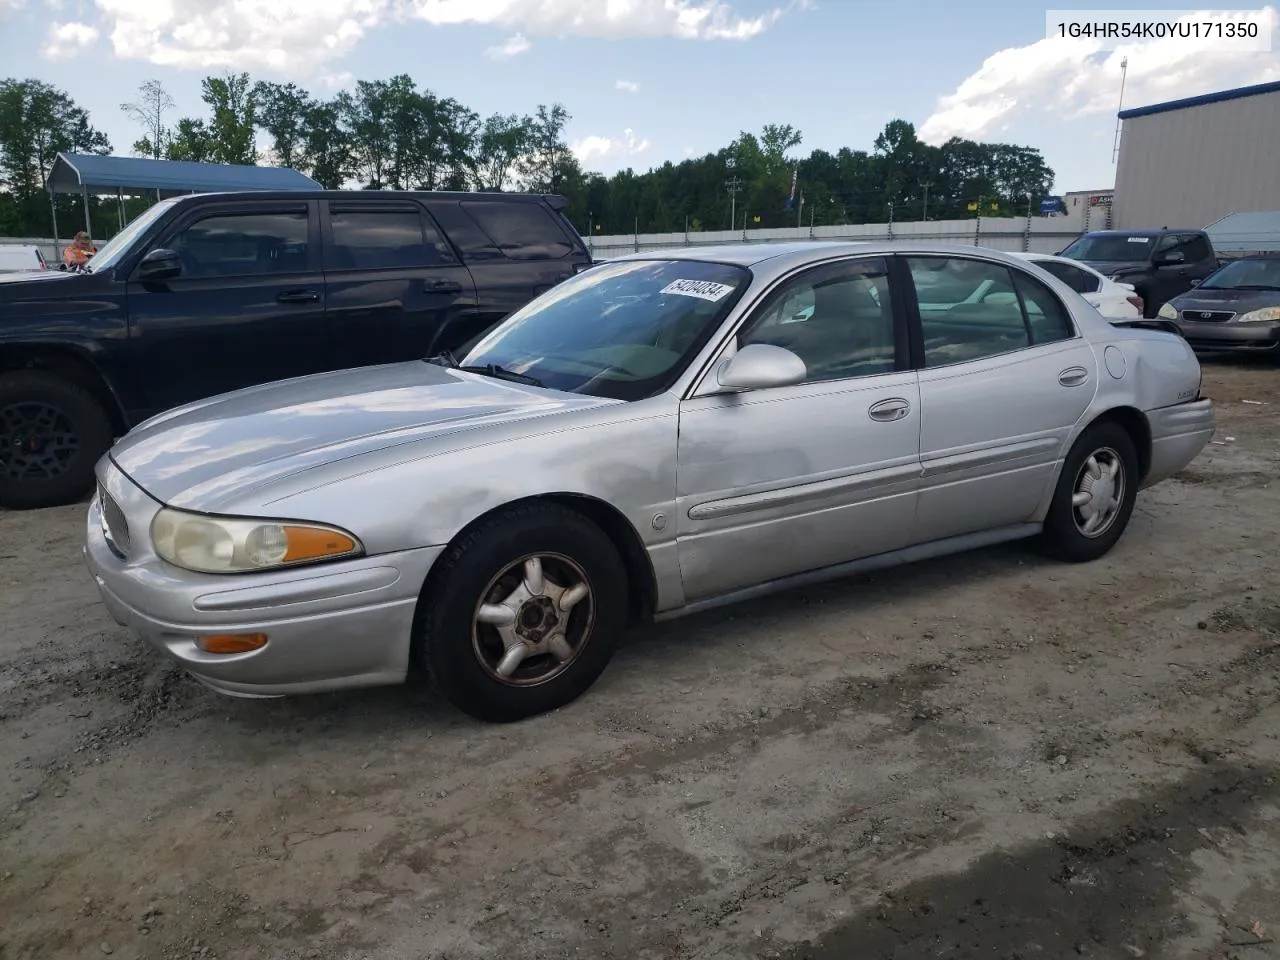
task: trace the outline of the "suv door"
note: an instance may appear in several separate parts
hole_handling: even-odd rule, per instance
[[[584,243],[563,217],[540,197],[528,197],[478,194],[464,198],[431,198],[427,205],[461,255],[475,279],[478,307],[474,314],[452,334],[460,350],[467,348],[508,315],[551,288],[592,264]]]
[[[903,547],[910,543],[919,484],[920,413],[916,373],[909,368],[905,322],[890,290],[885,256],[865,256],[812,267],[781,283],[747,316],[734,340],[737,348],[756,343],[774,344],[796,353],[809,368],[805,382],[790,386],[730,393],[714,392],[716,363],[700,389],[681,404],[677,454],[677,547],[685,597],[690,600]]]
[[[143,416],[226,391],[328,369],[331,356],[324,320],[324,287],[319,260],[319,233],[316,201],[301,200],[254,200],[199,204],[147,245],[152,249],[169,248],[178,254],[183,270],[176,279],[140,282],[135,271],[127,282],[132,369],[146,406]]]
[[[1152,318],[1164,303],[1191,288],[1191,265],[1188,261],[1188,235],[1171,233],[1164,235],[1156,245],[1152,258],[1151,278],[1147,285],[1149,293],[1145,303],[1147,316]]]
[[[1098,383],[1094,350],[1077,334],[1066,307],[1047,286],[1025,271],[964,256],[921,255],[902,256],[910,281],[916,357],[919,366],[922,476],[915,540],[928,541],[1029,521],[1054,480],[1067,438],[1092,401]]]
[[[424,358],[439,352],[441,335],[476,308],[475,287],[469,272],[418,201],[363,198],[324,200],[321,213],[327,320],[338,361],[347,367]]]

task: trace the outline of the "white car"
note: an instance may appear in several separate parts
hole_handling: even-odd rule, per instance
[[[1014,253],[1013,255],[1029,261],[1044,269],[1082,295],[1085,300],[1095,307],[1104,318],[1113,321],[1119,320],[1126,321],[1142,319],[1144,308],[1143,298],[1137,294],[1133,285],[1112,280],[1099,272],[1077,261],[1054,255],[1035,253]]]
[[[35,272],[51,269],[38,246],[29,244],[0,244],[0,274],[7,273]]]

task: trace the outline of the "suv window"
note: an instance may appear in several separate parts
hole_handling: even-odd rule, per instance
[[[1000,265],[959,257],[906,257],[914,284],[925,342],[925,366],[930,368],[982,359],[1073,336],[1065,308],[1045,285],[1021,272]]]
[[[426,222],[417,207],[363,209],[330,205],[332,247],[326,251],[325,269],[366,269],[428,267],[456,263],[456,258],[433,226]]]
[[[1098,277],[1080,268],[1059,261],[1037,260],[1034,263],[1065,283],[1075,291],[1081,293],[1088,293],[1097,292],[1101,285]]]
[[[309,219],[306,207],[295,211],[227,213],[210,215],[197,220],[169,238],[163,245],[177,253],[182,263],[184,277],[216,278],[296,273],[308,270],[308,235]]]
[[[868,258],[833,267],[821,267],[793,280],[770,297],[739,339],[740,346],[761,343],[779,346],[798,354],[808,368],[807,383],[886,373],[895,370],[896,347],[886,262],[884,258]]]
[[[540,202],[509,202],[462,201],[461,207],[487,237],[508,259],[517,260],[561,259],[573,252],[574,245],[554,216]]]

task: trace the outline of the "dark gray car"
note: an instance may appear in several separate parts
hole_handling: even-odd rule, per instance
[[[1176,323],[1193,349],[1203,352],[1218,351],[1280,353],[1280,255],[1260,255],[1233,260],[1209,276],[1194,289],[1174,298],[1160,308],[1159,317]]]

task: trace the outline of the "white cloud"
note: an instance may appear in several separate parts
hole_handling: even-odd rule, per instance
[[[587,136],[574,142],[570,145],[572,151],[584,166],[606,160],[616,160],[641,154],[648,150],[651,145],[649,140],[636,137],[632,128],[626,128],[620,138],[612,138],[596,135]]]
[[[978,70],[961,82],[954,93],[940,98],[936,108],[920,128],[921,139],[936,145],[953,136],[979,138],[1008,128],[1013,121],[1036,111],[1067,119],[1116,111],[1118,103],[1122,59],[1128,58],[1124,106],[1130,107],[1201,94],[1229,87],[1280,79],[1280,65],[1273,54],[1240,52],[1209,48],[1179,39],[1161,39],[1126,45],[1102,54],[1103,42],[1087,38],[1043,39],[1029,45],[1003,49],[989,56]],[[1221,14],[1187,11],[1184,18],[1203,21],[1221,19]],[[1265,8],[1272,30],[1280,19],[1274,5]]]
[[[682,39],[747,39],[763,32],[783,14],[785,8],[777,7],[755,17],[739,16],[729,0],[556,0],[407,0],[416,17],[436,25],[472,23],[498,26],[546,36],[585,36],[603,38],[637,38],[676,37]],[[808,0],[793,0],[792,6],[807,6]]]
[[[641,89],[641,85],[636,82],[623,79],[620,79],[615,82],[615,89],[621,91],[631,93],[636,93]]]
[[[43,51],[47,59],[56,60],[74,57],[96,43],[99,37],[98,29],[87,24],[73,21],[66,23],[54,23],[50,25],[47,41]]]
[[[523,34],[517,33],[509,38],[501,45],[492,46],[486,49],[485,55],[491,59],[508,59],[524,53],[531,49],[532,44]]]
[[[270,3],[226,0],[94,0],[103,19],[108,25],[115,54],[122,59],[146,60],[161,65],[202,69],[277,70],[314,67],[349,52],[370,28],[381,23],[388,6],[388,0],[274,0]]]
[[[355,83],[355,77],[350,71],[341,71],[336,73],[329,73],[321,74],[318,78],[319,83],[324,87],[330,91],[337,91],[350,88]]]
[[[808,7],[810,0],[775,0],[779,5],[753,16],[737,13],[737,0],[433,0],[233,0],[92,0],[117,57],[202,70],[321,71],[325,64],[351,51],[372,28],[414,19],[435,26],[471,24],[503,29],[521,38],[526,50],[529,38],[574,36],[600,38],[748,39],[766,30],[788,9]],[[522,52],[514,37],[493,50]],[[0,0],[0,11],[12,9],[28,0]],[[425,42],[443,42],[438,35],[423,37]]]

